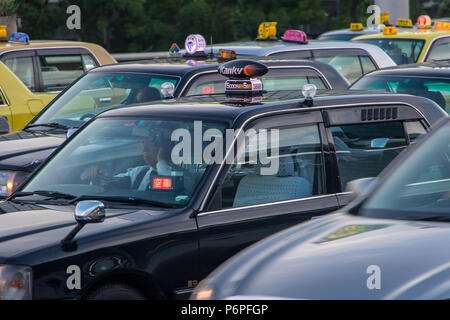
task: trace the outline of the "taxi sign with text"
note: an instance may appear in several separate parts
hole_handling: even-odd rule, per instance
[[[396,26],[400,27],[411,28],[413,27],[412,20],[410,19],[398,19],[396,23]]]
[[[268,72],[268,68],[263,64],[255,61],[249,60],[235,60],[222,65],[218,67],[219,73],[229,78],[236,79],[246,79],[258,77],[262,76]]]
[[[383,34],[386,35],[393,35],[397,34],[397,30],[396,27],[384,27],[383,30]]]
[[[206,41],[202,35],[198,34],[192,34],[187,37],[185,41],[185,49],[188,55],[193,55],[197,53],[204,53],[204,52],[206,48]]]
[[[276,38],[276,34],[277,32],[276,28],[277,22],[264,22],[260,24],[258,30],[258,35],[257,39],[259,40],[263,40],[267,39]]]
[[[282,38],[283,41],[299,43],[303,43],[304,44],[308,42],[306,33],[300,30],[286,30]]]
[[[429,16],[425,15],[420,15],[417,20],[417,24],[419,28],[429,28],[431,25],[431,18]]]
[[[450,30],[450,22],[438,21],[437,20],[434,24],[434,27],[435,29]]]
[[[353,31],[359,31],[363,30],[363,24],[361,23],[351,23],[350,26],[350,30]]]

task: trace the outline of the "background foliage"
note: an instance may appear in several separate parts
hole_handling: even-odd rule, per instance
[[[21,18],[19,30],[30,34],[33,39],[73,39],[99,43],[112,52],[166,51],[174,41],[183,47],[185,37],[191,33],[200,33],[210,42],[211,37],[214,43],[255,38],[259,23],[263,21],[277,21],[279,34],[287,29],[303,29],[310,35],[315,36],[327,30],[346,28],[352,22],[366,22],[368,15],[366,11],[368,5],[373,4],[373,0],[161,0],[14,0],[17,8],[17,16]],[[67,7],[73,4],[81,7],[81,30],[69,31],[66,27]],[[419,15],[425,13],[422,4],[427,0],[410,0],[411,18],[415,19]],[[439,7],[438,16],[450,16],[450,0],[440,0],[447,4]],[[13,0],[0,0],[0,9],[2,4]]]

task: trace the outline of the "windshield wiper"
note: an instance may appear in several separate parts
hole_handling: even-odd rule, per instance
[[[40,127],[48,127],[54,129],[61,129],[66,130],[70,129],[70,128],[66,126],[55,122],[50,122],[52,123],[36,124],[30,124],[25,127],[24,130],[31,128]]]
[[[99,201],[103,200],[113,202],[119,202],[135,204],[145,204],[158,207],[167,208],[176,208],[176,206],[172,205],[162,202],[140,198],[133,197],[117,196],[97,196],[84,195],[77,197],[70,201],[69,203],[74,203],[78,201],[85,200],[99,200]]]
[[[55,191],[39,190],[35,190],[37,191],[29,192],[17,192],[11,195],[7,200],[11,200],[17,197],[22,197],[34,195],[38,195],[47,197],[49,198],[45,200],[61,198],[64,199],[72,199],[76,198],[76,196],[69,194]]]

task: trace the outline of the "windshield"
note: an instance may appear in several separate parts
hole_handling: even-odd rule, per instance
[[[392,59],[397,65],[412,63],[416,63],[421,53],[426,40],[412,39],[385,38],[382,39],[366,39],[356,40],[354,41],[367,43],[371,44],[376,45],[385,51]]]
[[[372,90],[416,95],[424,97],[433,100],[445,110],[448,112],[450,111],[450,79],[442,78],[418,77],[394,76],[375,76],[366,76],[362,78],[350,87],[351,90]]]
[[[347,33],[345,34],[338,34],[322,35],[318,37],[318,40],[333,41],[333,40],[344,41],[348,41],[357,36],[361,34],[355,34]]]
[[[166,82],[172,83],[176,86],[180,78],[159,75],[147,74],[121,73],[104,73],[94,72],[87,74],[54,101],[32,124],[34,125],[41,124],[56,123],[68,127],[79,127],[97,114],[108,109],[121,107],[135,103],[147,102],[162,99],[160,91],[161,85]]]
[[[361,211],[363,215],[386,218],[413,219],[433,219],[440,216],[443,220],[450,219],[450,126],[449,123],[437,132],[405,160],[385,181],[365,203]]]
[[[95,120],[78,134],[47,163],[20,191],[18,197],[25,193],[34,193],[23,200],[32,201],[38,194],[41,200],[43,194],[50,197],[58,197],[73,200],[78,198],[111,199],[137,199],[174,206],[183,206],[189,201],[197,185],[203,176],[208,166],[206,162],[191,161],[189,150],[182,149],[183,162],[172,160],[177,158],[171,154],[179,142],[172,141],[172,133],[182,131],[182,137],[197,138],[199,130],[213,129],[219,134],[225,130],[225,124],[187,120],[173,121],[175,120],[111,119],[100,118]],[[194,146],[190,141],[182,141]],[[194,135],[194,123],[196,130]]]

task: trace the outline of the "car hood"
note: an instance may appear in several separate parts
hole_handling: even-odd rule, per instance
[[[77,224],[74,217],[75,205],[66,206],[22,204],[3,200],[0,204],[0,263],[28,264],[20,259],[28,255],[36,255],[41,261],[45,258],[51,259],[52,254],[61,251],[60,243]],[[85,225],[75,238],[80,244],[93,242],[110,232],[133,225],[155,221],[166,217],[174,210],[141,210],[134,208],[126,209],[106,209],[106,215],[105,222]],[[57,250],[49,249],[58,247]]]
[[[218,288],[219,298],[240,295],[274,296],[299,299],[433,299],[450,298],[450,251],[447,246],[450,235],[450,222],[427,222],[373,219],[345,214],[334,214],[329,216],[291,228],[257,244],[235,258],[212,274],[209,281]]]
[[[21,131],[16,133],[0,136],[0,170],[7,170],[32,171],[37,165],[41,161],[45,160],[54,150],[56,148],[65,141],[66,136],[63,134],[52,135],[40,132],[33,132]]]

